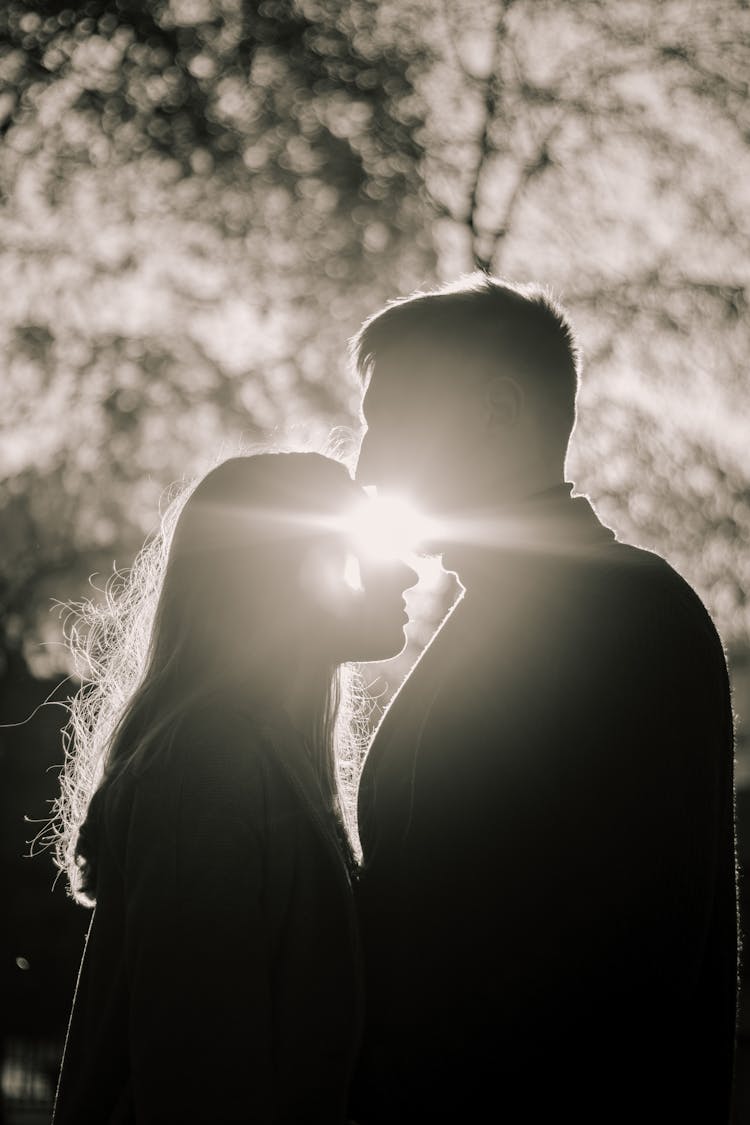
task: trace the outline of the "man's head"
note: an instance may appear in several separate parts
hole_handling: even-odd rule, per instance
[[[368,320],[352,342],[353,358],[366,390],[362,408],[368,431],[363,440],[357,471],[358,482],[387,491],[407,492],[430,513],[451,513],[500,505],[559,483],[563,478],[565,455],[574,420],[580,357],[571,325],[561,307],[539,286],[513,284],[478,273],[455,284],[395,301]]]

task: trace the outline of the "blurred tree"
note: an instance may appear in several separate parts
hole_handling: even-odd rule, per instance
[[[572,478],[602,506],[613,525],[625,536],[659,550],[675,563],[704,595],[728,643],[746,646],[750,638],[750,565],[743,550],[750,530],[750,442],[748,438],[748,261],[750,257],[750,104],[750,7],[741,0],[668,0],[664,3],[532,0],[443,1],[441,19],[427,29],[432,63],[420,87],[427,105],[423,170],[426,191],[438,216],[436,242],[441,268],[451,274],[477,266],[517,278],[540,278],[562,295],[582,336],[586,367],[580,415],[569,463]]]
[[[588,357],[581,415],[570,463],[576,481],[605,507],[615,527],[676,560],[707,598],[727,638],[744,642],[750,634],[740,561],[728,529],[746,526],[750,453],[745,433],[749,157],[746,82],[750,11],[741,0],[634,0],[617,6],[594,0],[458,0],[453,4],[411,0],[265,0],[94,0],[78,6],[10,0],[0,14],[0,112],[4,131],[0,271],[6,296],[0,316],[4,357],[0,502],[6,525],[0,564],[11,631],[24,633],[41,600],[78,593],[86,574],[114,555],[124,561],[150,525],[162,487],[239,439],[321,442],[332,427],[356,421],[356,389],[344,371],[344,339],[385,297],[478,266],[551,283],[571,308]],[[715,483],[711,504],[693,479],[690,457]]]
[[[93,1],[76,6],[9,2],[0,13],[0,116],[4,117],[0,271],[8,299],[0,315],[4,360],[0,503],[6,528],[0,561],[8,629],[26,631],[42,596],[75,594],[104,553],[127,557],[153,521],[162,487],[242,440],[321,443],[331,428],[356,416],[356,392],[345,372],[344,341],[375,303],[435,272],[431,240],[418,233],[422,105],[411,78],[420,49],[400,33],[398,13],[382,14],[377,3],[241,3],[230,0]]]

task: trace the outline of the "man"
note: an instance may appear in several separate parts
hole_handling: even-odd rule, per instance
[[[364,767],[358,803],[364,862],[359,892],[368,1000],[365,1046],[351,1114],[363,1125],[432,1122],[725,1123],[729,1116],[736,1005],[736,914],[734,853],[732,715],[723,646],[694,591],[658,555],[620,543],[564,478],[564,458],[574,421],[579,368],[577,347],[566,314],[543,291],[482,276],[391,304],[365,324],[353,345],[356,362],[367,387],[362,410],[367,426],[356,474],[360,483],[416,500],[441,528],[434,545],[466,591],[397,694],[378,729]]]

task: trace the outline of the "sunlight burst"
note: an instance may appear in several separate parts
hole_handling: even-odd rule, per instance
[[[419,551],[421,545],[428,537],[430,522],[407,499],[397,496],[381,496],[374,494],[365,499],[350,512],[346,520],[347,530],[355,552],[372,559],[384,561],[408,557]]]

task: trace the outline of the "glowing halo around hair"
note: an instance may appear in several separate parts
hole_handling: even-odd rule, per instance
[[[405,498],[394,495],[378,495],[374,490],[354,507],[344,519],[344,530],[354,554],[370,561],[384,563],[398,559],[408,559],[418,552],[422,543],[429,537],[430,521],[425,517]]]

